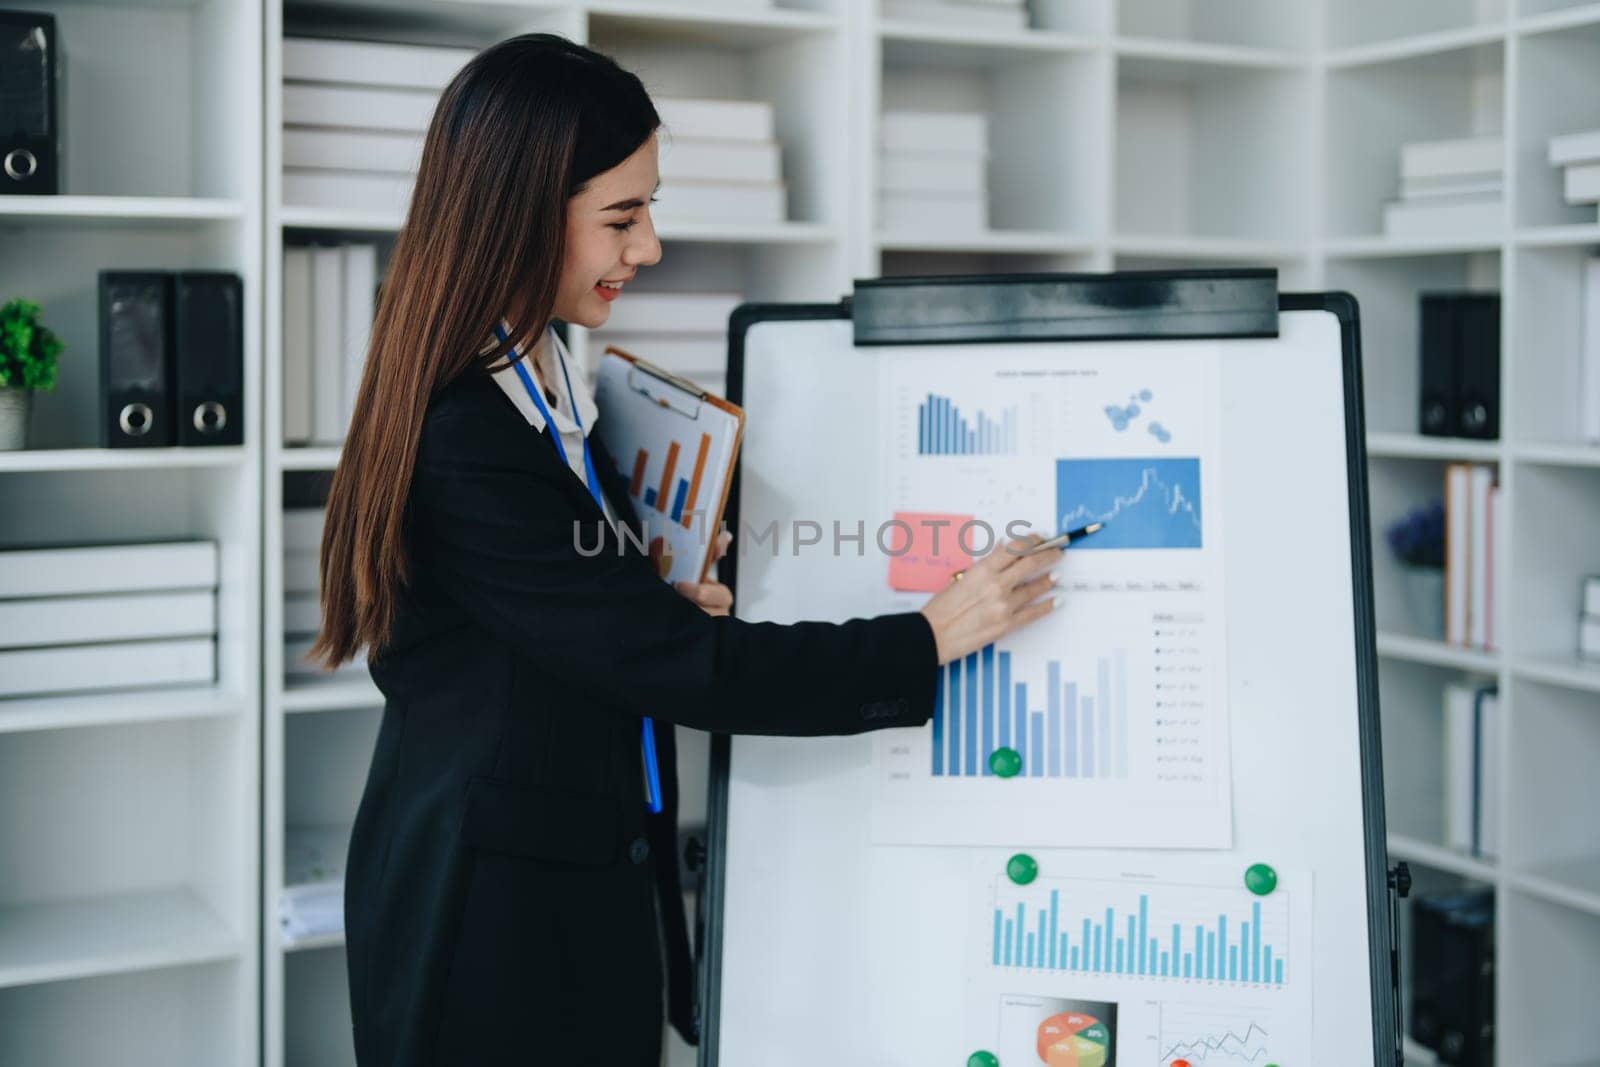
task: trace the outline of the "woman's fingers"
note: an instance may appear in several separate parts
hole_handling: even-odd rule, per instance
[[[1024,555],[1030,549],[1042,541],[1043,537],[1037,534],[1029,534],[1024,537],[1012,540],[984,557],[973,569],[981,568],[992,573],[1004,572],[1019,562],[1032,557]]]
[[[673,587],[683,596],[713,615],[727,615],[733,603],[733,594],[726,585],[716,582],[695,583],[691,582],[677,582]]]
[[[724,530],[718,536],[714,553],[714,559],[719,560],[724,557],[731,542],[733,536],[731,532]]]
[[[1007,596],[1008,614],[1013,615],[1030,604],[1039,597],[1051,592],[1057,583],[1053,573],[1047,573],[1036,577],[1015,587]]]
[[[1055,571],[1063,561],[1063,548],[1032,551],[1044,539],[1037,534],[1015,540],[974,564],[959,582],[933,596],[921,609],[933,627],[940,663],[948,663],[979,649],[1049,614],[1057,604]]]
[[[1011,618],[1010,624],[1004,632],[1008,634],[1049,614],[1059,605],[1056,597],[1050,596],[1036,601],[1016,612]]]
[[[1058,547],[1034,553],[1018,559],[1003,573],[1006,583],[1013,586],[1029,581],[1040,574],[1054,571],[1063,562],[1065,549]]]

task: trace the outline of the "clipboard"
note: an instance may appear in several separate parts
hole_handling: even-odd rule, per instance
[[[744,410],[645,360],[613,346],[607,347],[599,362],[595,393],[608,447],[618,465],[644,529],[642,537],[659,575],[668,582],[703,582],[714,560],[715,544],[732,482],[732,474],[743,436]]]

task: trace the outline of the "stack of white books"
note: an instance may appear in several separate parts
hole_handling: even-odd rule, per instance
[[[1549,143],[1549,161],[1552,166],[1565,168],[1563,185],[1564,198],[1569,205],[1600,205],[1600,129],[1553,137]],[[1600,221],[1600,206],[1596,206],[1597,221]]]
[[[282,129],[283,155],[282,202],[286,205],[368,212],[403,212],[410,197],[423,138],[442,90],[474,53],[468,49],[290,37],[283,44]]]
[[[284,248],[283,350],[283,441],[286,446],[337,445],[343,440],[356,400],[374,318],[378,277],[378,249],[372,243]]]
[[[339,934],[344,932],[343,879],[349,840],[349,827],[320,825],[293,825],[286,827],[284,845],[285,885],[279,900],[279,923],[283,944],[292,946],[310,939]]]
[[[884,18],[940,25],[951,25],[969,28],[1004,30],[1023,30],[1029,27],[1028,13],[1025,0],[882,0],[882,14]]]
[[[286,678],[303,682],[329,677],[328,673],[306,657],[321,624],[321,601],[319,576],[320,552],[324,523],[324,511],[319,508],[296,508],[283,511],[284,657]],[[345,678],[365,675],[367,668],[363,658],[358,657],[332,672],[332,677]]]
[[[636,292],[630,289],[613,305],[608,322],[591,336],[591,346],[596,356],[610,345],[691,381],[717,396],[725,395],[726,358],[729,316],[745,299],[739,292]]]
[[[215,680],[216,590],[218,582],[218,552],[212,541],[0,551],[0,697],[39,696],[88,691],[211,683]]]
[[[989,116],[984,113],[936,112],[890,110],[882,115],[878,176],[878,217],[880,230],[898,234],[980,232],[988,229],[988,192]]]
[[[1464,139],[1413,143],[1402,146],[1400,165],[1400,198],[1385,205],[1385,235],[1403,238],[1431,238],[1494,233],[1504,228],[1504,138],[1497,135]]]
[[[663,125],[660,137],[660,186],[652,213],[656,222],[708,221],[776,224],[787,219],[787,186],[782,179],[781,148],[775,137],[775,112],[768,102],[663,97],[654,100]]]

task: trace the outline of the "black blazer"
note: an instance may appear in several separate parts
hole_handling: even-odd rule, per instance
[[[389,646],[370,665],[387,703],[351,842],[345,890],[349,978],[357,1059],[366,1067],[555,1063],[656,1066],[663,1010],[662,937],[672,972],[672,1021],[684,1030],[690,1020],[688,959],[674,842],[676,796],[670,723],[731,734],[826,735],[923,724],[932,714],[937,674],[935,638],[920,613],[788,626],[710,617],[661,581],[635,547],[623,551],[586,488],[489,377],[473,371],[438,393],[426,413],[408,507],[409,580]],[[639,716],[658,720],[668,810],[652,818],[645,809]],[[625,480],[603,447],[601,422],[590,439],[604,488],[618,516],[632,516]]]

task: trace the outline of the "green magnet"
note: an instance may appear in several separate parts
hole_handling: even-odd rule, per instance
[[[989,1051],[981,1050],[972,1054],[967,1061],[967,1067],[999,1067],[999,1058]]]
[[[989,758],[989,768],[997,777],[1008,778],[1016,776],[1022,770],[1022,757],[1015,749],[1008,747],[1001,747],[993,751]]]
[[[1244,884],[1250,892],[1259,896],[1265,896],[1273,892],[1276,887],[1278,878],[1276,871],[1271,867],[1265,864],[1258,863],[1253,865],[1246,870],[1244,877]]]
[[[1010,858],[1006,867],[1006,873],[1012,882],[1019,885],[1027,885],[1034,881],[1038,873],[1038,865],[1035,859],[1029,855],[1019,853]]]

